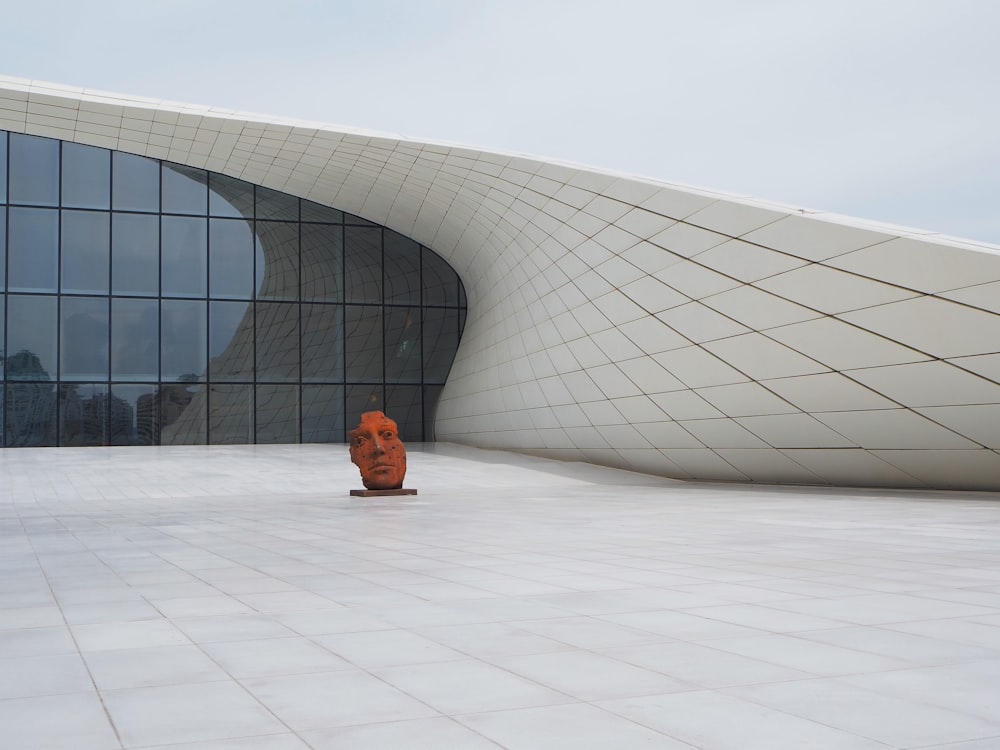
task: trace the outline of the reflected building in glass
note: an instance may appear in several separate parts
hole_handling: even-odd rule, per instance
[[[433,415],[464,327],[466,300],[458,275],[433,251],[393,231],[346,213],[227,176],[138,156],[46,138],[0,131],[0,412],[2,446],[342,442],[362,411],[383,410],[395,417],[405,441],[433,440]]]

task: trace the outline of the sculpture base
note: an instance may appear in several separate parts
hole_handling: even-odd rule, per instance
[[[399,488],[401,489],[386,489],[382,490],[372,489],[350,490],[350,496],[367,497],[382,497],[389,496],[416,495],[418,494],[416,489]]]

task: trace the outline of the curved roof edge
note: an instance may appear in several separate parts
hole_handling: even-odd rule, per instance
[[[542,159],[302,122],[11,79],[0,79],[0,128],[125,151],[219,172],[345,210],[409,236],[443,255],[461,275],[469,296],[469,321],[437,415],[438,438],[689,479],[1000,490],[1000,247]]]

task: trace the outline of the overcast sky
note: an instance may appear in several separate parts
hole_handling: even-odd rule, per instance
[[[0,73],[130,94],[293,117],[548,157],[1000,244],[1000,0],[283,0],[29,0],[5,6],[0,27]]]

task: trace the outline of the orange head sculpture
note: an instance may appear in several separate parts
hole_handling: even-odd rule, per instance
[[[406,470],[406,450],[398,435],[397,424],[381,411],[363,413],[359,425],[349,433],[351,461],[359,467],[364,488],[374,490],[400,489],[402,485]]]

